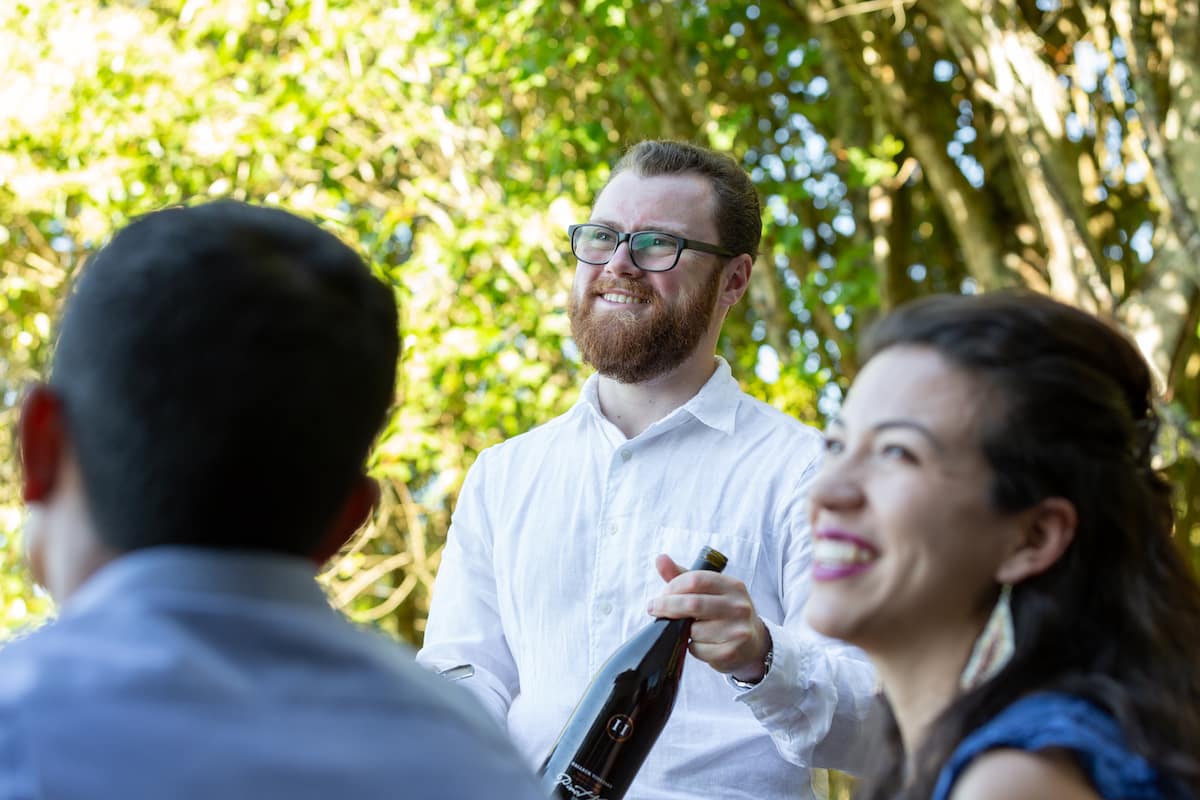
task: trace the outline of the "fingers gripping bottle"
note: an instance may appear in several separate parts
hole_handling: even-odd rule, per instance
[[[541,785],[547,796],[569,800],[621,800],[667,721],[676,699],[687,652],[692,619],[656,619],[619,647],[596,674],[565,725],[539,772]],[[691,570],[723,571],[727,558],[715,549],[704,547]]]

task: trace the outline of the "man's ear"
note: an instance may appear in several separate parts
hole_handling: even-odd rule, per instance
[[[997,569],[996,580],[1001,583],[1014,584],[1045,572],[1058,561],[1074,539],[1077,522],[1077,513],[1072,502],[1060,497],[1052,497],[1044,499],[1032,508],[1020,514],[1025,524],[1011,551]]]
[[[742,254],[732,259],[730,263],[722,268],[726,273],[724,277],[719,298],[720,304],[730,308],[739,301],[747,290],[752,269],[753,259],[749,254]]]
[[[322,565],[336,554],[351,537],[357,531],[365,524],[370,517],[373,509],[379,502],[381,494],[379,486],[374,479],[364,474],[359,476],[326,534],[313,551],[310,557],[318,566]]]
[[[55,489],[67,444],[67,435],[61,402],[48,386],[38,383],[28,393],[23,403],[18,428],[18,442],[22,471],[22,494],[25,503],[36,503],[46,501]]]

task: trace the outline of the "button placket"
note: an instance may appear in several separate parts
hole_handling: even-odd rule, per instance
[[[612,505],[615,499],[625,495],[635,475],[625,467],[633,458],[632,449],[626,445],[617,445],[609,457],[605,499],[595,528],[596,538],[597,569],[602,573],[606,562],[621,563],[627,555],[624,551],[622,538],[631,522],[627,514],[626,504],[619,501]],[[598,573],[590,601],[592,624],[589,633],[590,648],[589,660],[593,673],[611,653],[613,647],[623,639],[622,631],[625,619],[624,602],[621,598],[621,589],[613,585],[605,585],[602,575]]]

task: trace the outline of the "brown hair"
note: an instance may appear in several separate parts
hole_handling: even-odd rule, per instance
[[[713,188],[716,202],[715,221],[720,239],[717,243],[737,254],[746,253],[756,258],[762,230],[761,208],[756,190],[746,171],[732,157],[687,142],[667,140],[647,140],[638,143],[627,151],[613,169],[612,176],[631,170],[645,177],[693,173],[706,178]]]

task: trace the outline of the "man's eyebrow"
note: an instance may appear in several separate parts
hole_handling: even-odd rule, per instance
[[[646,223],[629,232],[652,231],[665,233],[683,238],[692,238],[679,231],[675,224],[659,223]],[[592,218],[587,221],[592,224],[599,224],[613,229],[619,232],[624,232],[619,225],[612,221],[601,218]]]

